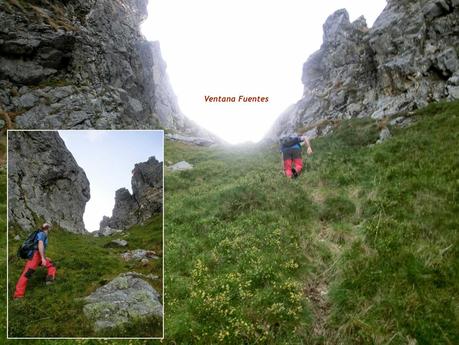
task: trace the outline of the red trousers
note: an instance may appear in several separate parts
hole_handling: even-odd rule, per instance
[[[33,255],[31,259],[27,260],[23,271],[16,285],[16,289],[15,291],[14,298],[19,298],[24,297],[27,284],[29,279],[35,271],[41,264],[41,257],[38,250],[36,250]],[[54,280],[56,273],[56,269],[49,258],[46,258],[46,262],[45,266],[47,269],[48,278]]]
[[[303,167],[303,163],[301,158],[296,158],[294,159],[286,159],[283,161],[284,167],[284,172],[287,177],[292,177],[293,173],[292,172],[292,164],[297,174],[301,174],[300,173]]]

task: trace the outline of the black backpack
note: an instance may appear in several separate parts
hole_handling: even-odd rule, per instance
[[[17,256],[23,259],[29,259],[31,256],[31,254],[35,248],[35,241],[38,234],[38,233],[42,231],[43,230],[39,229],[31,233],[28,237],[19,248],[17,252]]]
[[[300,143],[301,141],[299,137],[295,135],[291,135],[289,136],[285,136],[281,137],[279,141],[282,148],[287,148],[295,145]]]

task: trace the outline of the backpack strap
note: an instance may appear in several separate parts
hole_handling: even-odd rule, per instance
[[[35,248],[35,243],[37,240],[36,246],[37,244],[37,250],[38,248],[38,243],[37,238],[39,233],[44,231],[41,229],[37,229],[33,240],[34,246]]]

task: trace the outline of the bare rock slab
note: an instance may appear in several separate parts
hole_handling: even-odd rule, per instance
[[[96,237],[105,237],[110,236],[114,234],[118,234],[122,233],[122,230],[118,229],[113,229],[108,226],[106,226],[96,231],[95,230],[92,234]],[[106,216],[105,218],[107,218]]]
[[[148,260],[155,259],[159,259],[159,258],[154,251],[142,249],[134,249],[136,250],[129,251],[122,254],[121,255],[122,258],[126,261],[133,261],[131,260],[141,261],[145,259]]]
[[[126,247],[128,243],[126,240],[118,239],[114,240],[113,240],[108,244],[111,246]]]
[[[193,166],[189,163],[185,161],[181,161],[173,165],[168,167],[169,170],[173,172],[176,171],[181,171],[193,169]]]
[[[135,320],[155,316],[159,318],[163,318],[163,307],[159,299],[159,295],[155,289],[133,272],[120,274],[120,275],[107,284],[99,288],[93,293],[84,299],[88,303],[84,306],[83,311],[86,317],[93,322],[93,326],[96,331],[112,328],[125,325]]]

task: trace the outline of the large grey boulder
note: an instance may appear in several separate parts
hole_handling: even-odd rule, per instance
[[[8,135],[8,172],[9,222],[20,227],[24,230],[29,231],[38,225],[35,221],[39,218],[49,223],[57,224],[65,230],[76,233],[86,233],[83,221],[83,215],[86,203],[90,197],[90,186],[84,171],[78,165],[74,158],[57,132],[51,131],[42,132],[38,131],[10,131]]]
[[[156,290],[134,272],[129,272],[120,275],[107,284],[101,287],[83,300],[87,303],[82,309],[86,317],[93,322],[93,326],[96,331],[112,328],[125,325],[132,321],[150,317],[157,317],[162,319],[163,315],[163,308],[160,301],[160,297]]]
[[[424,106],[430,102],[445,99],[454,99],[458,97],[459,60],[458,56],[459,38],[459,2],[455,0],[389,0],[387,5],[375,22],[372,28],[368,28],[363,17],[351,23],[346,9],[338,10],[327,19],[323,27],[323,42],[321,48],[309,57],[303,67],[302,81],[304,85],[303,98],[287,109],[277,120],[268,136],[273,138],[292,132],[302,127],[310,127],[325,119],[344,119],[352,117],[372,117],[377,119],[403,112],[408,112]]]
[[[136,164],[132,172],[131,185],[133,193],[131,194],[128,189],[124,188],[118,189],[115,194],[115,205],[113,209],[111,217],[104,216],[100,224],[99,234],[106,227],[124,230],[134,225],[142,223],[154,215],[162,212],[163,186],[163,163],[158,161],[155,157],[150,157],[147,161]]]

